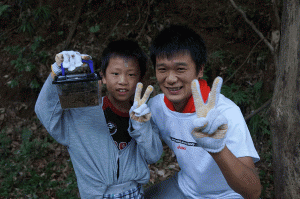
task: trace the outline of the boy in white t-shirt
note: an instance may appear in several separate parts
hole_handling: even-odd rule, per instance
[[[158,95],[151,99],[148,104],[151,110],[153,120],[163,140],[175,152],[181,171],[169,179],[151,187],[145,191],[145,198],[237,198],[259,198],[261,191],[261,184],[255,168],[254,162],[258,161],[259,157],[255,149],[248,129],[240,109],[232,101],[220,94],[222,78],[217,78],[211,92],[205,80],[199,79],[203,77],[204,65],[206,61],[206,48],[201,36],[185,26],[174,25],[163,30],[155,39],[150,49],[151,59],[155,67],[156,77],[163,94]],[[207,107],[209,112],[203,116],[199,117]],[[202,99],[206,104],[200,106]],[[199,127],[203,133],[199,132]]]

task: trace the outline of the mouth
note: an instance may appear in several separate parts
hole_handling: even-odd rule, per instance
[[[170,94],[178,94],[183,87],[166,87]]]
[[[128,91],[128,89],[120,88],[121,89],[116,89],[119,93],[120,94],[126,94]]]

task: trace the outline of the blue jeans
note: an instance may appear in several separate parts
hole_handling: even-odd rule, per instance
[[[166,180],[152,186],[146,189],[144,195],[145,199],[152,199],[150,198],[159,199],[185,199],[187,198],[183,193],[180,188],[178,184],[178,179],[177,172],[175,175],[171,177]]]

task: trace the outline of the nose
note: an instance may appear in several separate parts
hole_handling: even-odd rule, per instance
[[[124,85],[128,84],[128,80],[126,75],[125,74],[121,74],[123,75],[120,75],[118,83],[122,85]]]
[[[176,75],[173,71],[170,71],[166,79],[166,81],[168,84],[172,84],[176,83],[178,79]]]

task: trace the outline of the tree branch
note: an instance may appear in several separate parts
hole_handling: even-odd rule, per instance
[[[258,30],[254,24],[250,21],[249,20],[244,12],[244,11],[239,8],[238,7],[235,3],[234,0],[230,0],[231,3],[236,10],[240,12],[244,19],[252,28],[259,36],[264,42],[268,47],[272,53],[274,53],[274,49],[270,42],[264,37],[262,33]]]
[[[234,76],[237,72],[237,71],[241,69],[242,67],[246,62],[249,58],[255,48],[262,40],[262,39],[258,42],[257,42],[251,50],[244,62],[241,64],[242,65],[238,67],[240,68],[237,68],[233,74],[227,79],[225,80],[223,84],[224,84],[229,81],[233,76],[234,78]]]
[[[138,39],[141,35],[144,29],[149,17],[150,13],[150,4],[149,0],[148,1],[148,10],[146,19],[141,30],[139,34],[136,38],[135,40],[139,40]]]
[[[245,121],[249,120],[250,119],[255,115],[257,114],[265,108],[269,106],[271,104],[272,100],[272,98],[270,99],[266,102],[260,107],[245,117]]]
[[[75,31],[77,27],[78,21],[81,14],[82,8],[86,1],[87,0],[82,0],[84,1],[79,1],[78,3],[79,7],[79,11],[78,9],[74,19],[74,22],[71,28],[70,29],[69,34],[68,36],[65,44],[63,50],[66,50],[68,47],[71,41]]]
[[[281,21],[280,18],[278,10],[278,0],[272,0],[272,5],[274,13],[275,20],[276,26],[276,28],[280,28]]]
[[[109,35],[108,34],[105,40],[102,45],[103,46],[105,46],[106,41],[107,41],[113,32],[114,32],[118,25],[121,21],[121,19],[119,20],[118,21],[113,28]]]
[[[140,8],[138,5],[137,7],[139,15],[139,17],[135,24],[136,26],[140,20],[141,17]]]

